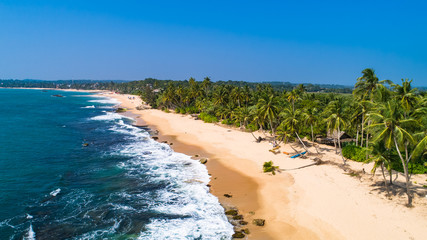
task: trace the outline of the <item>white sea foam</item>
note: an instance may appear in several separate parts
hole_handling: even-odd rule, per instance
[[[60,193],[61,189],[59,188],[55,190],[51,192],[50,191],[50,195],[54,197],[58,195]]]
[[[197,161],[192,160],[189,156],[179,153],[173,152],[169,145],[157,142],[149,138],[147,138],[150,134],[140,129],[124,123],[121,121],[109,130],[129,134],[134,141],[130,141],[130,143],[117,149],[121,155],[126,155],[133,158],[128,161],[117,166],[128,170],[129,174],[138,174],[141,169],[145,169],[144,173],[150,175],[150,181],[160,183],[166,184],[166,187],[156,191],[154,199],[150,206],[150,209],[166,215],[175,216],[170,218],[162,219],[153,218],[150,223],[146,226],[146,231],[142,232],[138,239],[230,239],[233,232],[233,228],[224,214],[224,211],[216,197],[209,193],[209,189],[206,185],[210,180],[206,167]],[[140,196],[145,199],[151,197],[143,194]],[[152,154],[143,154],[148,152]]]
[[[103,99],[89,100],[89,102],[92,102],[104,104],[112,104],[117,105],[121,104],[121,102],[113,98],[105,98]]]
[[[94,107],[96,106],[92,105],[90,106],[80,107],[83,108],[96,108]]]
[[[91,120],[108,121],[113,121],[126,118],[131,119],[133,119],[113,112],[101,111],[106,114],[102,115],[101,115],[90,118]]]
[[[27,232],[23,238],[25,240],[36,240],[36,235],[32,227],[32,224],[30,224],[30,226]]]
[[[32,219],[34,217],[32,215],[28,214],[26,214],[26,219]]]

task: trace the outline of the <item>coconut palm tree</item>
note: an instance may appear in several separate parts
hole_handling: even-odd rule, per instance
[[[385,146],[384,142],[382,141],[377,141],[369,148],[370,156],[371,156],[368,160],[364,161],[367,163],[372,162],[374,162],[374,165],[371,171],[373,175],[374,174],[375,174],[377,168],[381,166],[381,170],[384,181],[385,187],[386,187],[387,195],[389,195],[389,189],[385,174],[385,169],[387,169],[390,174],[390,179],[392,171],[391,166],[392,168],[391,161],[391,156],[390,152]]]
[[[374,123],[371,127],[377,134],[373,141],[375,142],[380,141],[384,141],[385,147],[388,149],[395,147],[399,156],[404,172],[406,183],[406,192],[408,199],[408,206],[412,206],[412,194],[410,191],[410,176],[408,170],[408,164],[411,158],[408,154],[408,143],[414,143],[414,139],[412,135],[408,130],[419,124],[413,119],[405,119],[404,114],[404,110],[400,103],[395,100],[387,103],[379,107],[377,111],[369,113],[369,117],[373,120]],[[404,149],[406,158],[402,157],[401,150],[403,147]]]
[[[408,81],[408,79],[402,79],[402,85],[396,84],[392,84],[395,94],[395,96],[400,102],[405,111],[405,117],[407,116],[408,112],[412,110],[416,104],[417,102],[416,93],[416,89],[412,89],[411,85],[412,81],[412,80]]]
[[[299,92],[295,89],[291,91],[290,91],[287,96],[287,100],[291,103],[292,107],[292,111],[295,112],[295,103],[299,98]]]
[[[342,158],[344,164],[346,164],[346,160],[343,155],[342,153],[340,137],[341,137],[341,130],[345,128],[346,124],[345,107],[346,103],[343,97],[340,97],[336,99],[336,100],[329,103],[326,109],[326,112],[328,116],[325,120],[327,124],[327,128],[328,132],[333,133],[337,131],[336,137],[338,142],[338,146],[340,150],[340,154]],[[337,148],[336,151],[337,153]]]
[[[204,90],[205,97],[207,98],[209,94],[209,89],[211,85],[212,84],[210,79],[209,77],[205,77],[202,83],[202,86]]]
[[[272,136],[275,137],[275,127],[274,123],[276,120],[279,111],[278,106],[278,101],[274,94],[272,94],[268,96],[265,96],[258,101],[257,108],[258,108],[263,119],[266,120],[268,119],[270,127],[272,131]]]

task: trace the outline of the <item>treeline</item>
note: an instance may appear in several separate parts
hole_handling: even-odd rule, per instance
[[[15,80],[11,79],[5,80],[0,80],[0,87],[15,87],[38,88],[80,89],[91,90],[99,89],[116,91],[118,92],[135,94],[139,91],[143,91],[147,85],[153,86],[156,88],[165,88],[170,83],[188,86],[189,82],[186,80],[181,81],[167,80],[160,80],[152,78],[146,78],[145,80],[135,81],[130,81],[116,80],[112,81],[86,80],[59,80],[55,81],[35,80]],[[270,85],[274,90],[279,91],[287,90],[288,91],[292,90],[297,84],[286,82],[263,82],[261,83],[255,82],[233,81],[219,81],[211,83],[214,85],[230,85],[238,87],[248,86],[249,88],[254,89],[259,85]],[[305,84],[305,87],[308,92],[322,92],[345,93],[352,93],[352,87],[332,84]]]

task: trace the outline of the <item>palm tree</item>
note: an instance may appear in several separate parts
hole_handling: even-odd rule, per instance
[[[272,123],[276,121],[277,115],[279,111],[277,102],[278,102],[276,97],[272,94],[268,96],[265,96],[258,101],[257,107],[259,110],[261,115],[264,120],[269,120],[270,127],[272,131],[272,136],[275,137],[275,125]]]
[[[318,101],[314,101],[306,104],[305,105],[305,109],[302,116],[305,121],[306,126],[307,125],[310,125],[311,131],[311,139],[314,144],[314,137],[313,126],[317,124],[319,119],[317,105],[318,107]]]
[[[227,103],[228,101],[229,92],[226,86],[222,85],[216,88],[215,87],[214,98],[214,104],[217,105],[222,105]]]
[[[413,143],[415,138],[406,130],[412,128],[418,124],[414,119],[405,119],[402,106],[397,101],[390,101],[382,106],[376,112],[372,112],[369,114],[374,123],[371,128],[377,132],[377,136],[372,140],[375,142],[380,141],[384,141],[385,147],[388,149],[395,147],[399,156],[404,172],[406,183],[406,192],[408,199],[408,206],[412,206],[412,195],[410,191],[410,176],[408,172],[408,163],[411,158],[408,154],[407,143]],[[401,153],[401,147],[404,146],[406,159],[404,159]]]
[[[202,83],[203,89],[204,89],[205,97],[207,98],[209,93],[209,89],[211,85],[212,84],[210,79],[209,77],[205,77]]]
[[[295,112],[295,103],[299,98],[299,92],[295,89],[291,91],[290,91],[287,96],[288,101],[292,104],[292,111]]]
[[[358,96],[360,97],[360,101],[367,100],[368,100],[372,102],[373,98],[373,94],[376,89],[384,83],[392,84],[393,83],[389,80],[379,80],[375,73],[375,70],[371,68],[367,68],[362,71],[362,76],[358,78],[354,88],[353,94],[354,96]],[[361,143],[361,147],[363,144],[363,127],[365,123],[366,125],[365,119],[365,114],[363,114],[362,121],[362,128]],[[368,147],[369,141],[369,134],[367,130],[366,137],[366,147]],[[367,129],[369,129],[370,121],[368,121],[367,124],[368,125]]]
[[[416,93],[415,95],[416,90],[411,87],[412,80],[408,81],[408,79],[402,79],[402,87],[398,84],[392,84],[393,87],[396,95],[395,95],[402,105],[405,111],[405,118],[407,114],[416,104],[417,102]]]
[[[333,134],[335,130],[336,131],[337,131],[336,137],[338,141],[338,146],[340,150],[340,154],[342,158],[344,164],[346,164],[346,161],[342,153],[340,137],[341,137],[341,129],[345,127],[346,125],[346,121],[345,110],[344,108],[345,104],[344,99],[341,97],[336,99],[336,100],[329,103],[326,109],[326,111],[329,116],[326,120],[328,133],[329,132]]]
[[[356,95],[362,96],[362,99],[367,99],[372,100],[372,95],[374,91],[378,86],[384,84],[382,83],[387,83],[391,84],[392,82],[389,80],[382,80],[380,81],[376,75],[374,70],[371,68],[367,68],[362,71],[362,76],[358,78],[354,88],[353,94]]]
[[[388,196],[389,194],[389,190],[387,181],[385,175],[385,171],[384,169],[386,168],[390,174],[390,180],[391,178],[391,172],[392,174],[390,152],[385,146],[384,142],[383,141],[379,141],[375,143],[369,148],[369,149],[371,157],[368,160],[364,161],[368,163],[370,162],[374,162],[374,165],[372,170],[370,171],[374,174],[375,174],[377,167],[381,167],[382,174],[387,193]]]

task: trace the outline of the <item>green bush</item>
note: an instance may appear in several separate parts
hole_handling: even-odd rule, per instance
[[[229,125],[233,125],[233,121],[229,119],[224,119],[224,121],[223,119],[221,123],[224,124]]]
[[[366,159],[366,152],[365,148],[353,145],[346,145],[342,150],[343,155],[345,158],[353,160],[359,162],[364,162]]]
[[[201,114],[200,112],[199,118],[205,122],[207,123],[211,123],[218,122],[218,120],[215,116],[202,112]]]
[[[423,174],[427,173],[427,168],[423,163],[419,162],[409,162],[408,165],[408,171],[409,173],[418,174]],[[400,159],[396,159],[396,160],[392,162],[392,169],[403,173],[404,172]]]
[[[274,175],[275,175],[275,171],[278,170],[279,167],[278,166],[274,166],[272,161],[268,161],[270,162],[265,162],[263,165],[263,170],[266,174],[266,172],[270,172]]]
[[[252,131],[256,131],[260,128],[256,125],[257,124],[251,123],[247,125],[247,129],[251,130]]]
[[[189,106],[191,107],[186,107],[185,109],[186,113],[193,114],[197,113],[200,111],[194,106]]]

